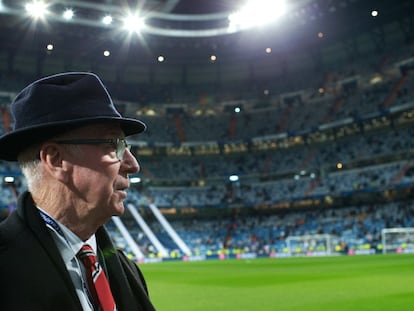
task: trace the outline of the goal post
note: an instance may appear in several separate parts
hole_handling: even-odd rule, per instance
[[[383,254],[390,253],[414,253],[414,227],[408,227],[404,228],[388,228],[382,229],[381,233],[382,243],[382,250]]]
[[[291,236],[286,239],[287,248],[289,255],[294,256],[326,256],[332,254],[333,236],[329,234],[317,234],[313,235]]]

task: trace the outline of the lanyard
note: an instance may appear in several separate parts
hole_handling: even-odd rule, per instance
[[[70,244],[63,232],[63,231],[56,221],[42,210],[38,209],[40,214],[46,225],[48,227],[53,230],[59,235],[64,238],[64,239],[70,247]],[[83,278],[83,274],[81,270],[82,270],[80,266],[76,256],[75,256],[78,267],[80,271],[80,278],[82,283],[82,287],[84,292],[88,298],[88,299],[90,303],[92,307],[93,305],[92,300],[93,302],[93,300],[87,285],[84,279]]]
[[[55,220],[48,215],[44,212],[42,210],[38,209],[40,214],[46,225],[47,226],[54,230],[56,232],[62,237],[63,237],[68,244],[70,244],[69,243],[64,234],[62,230]]]

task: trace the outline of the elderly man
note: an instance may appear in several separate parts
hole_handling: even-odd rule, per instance
[[[72,72],[47,77],[30,84],[18,94],[11,106],[11,113],[13,120],[13,130],[0,137],[0,160],[18,161],[27,182],[29,191],[20,195],[17,210],[0,225],[0,309],[10,311],[55,310],[155,310],[149,299],[145,280],[137,265],[127,259],[125,255],[114,247],[106,230],[103,225],[114,215],[122,215],[124,211],[123,203],[129,183],[128,175],[139,171],[139,165],[124,137],[145,131],[145,126],[141,121],[122,117],[115,108],[109,94],[99,78],[91,73]]]

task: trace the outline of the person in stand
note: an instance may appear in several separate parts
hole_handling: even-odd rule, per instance
[[[128,175],[139,172],[139,165],[124,137],[143,132],[146,128],[145,124],[138,120],[122,117],[116,109],[106,88],[98,76],[92,73],[70,72],[47,77],[34,82],[22,90],[11,104],[12,130],[0,137],[0,159],[8,161],[18,161],[27,182],[28,191],[19,196],[17,209],[0,224],[0,309],[10,311],[86,310],[121,311],[156,310],[150,300],[145,280],[138,266],[114,246],[104,225],[112,216],[121,216],[124,212],[124,203],[129,185]]]

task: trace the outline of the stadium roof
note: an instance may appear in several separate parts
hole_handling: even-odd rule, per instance
[[[398,20],[402,28],[407,30],[408,36],[412,33],[413,5],[411,0],[394,1],[352,0],[285,0],[285,12],[275,20],[279,7],[267,7],[280,1],[255,0],[246,12],[241,10],[248,2],[239,0],[155,0],[148,1],[114,0],[100,1],[96,0],[80,1],[57,0],[44,2],[47,12],[41,18],[39,10],[33,13],[33,6],[39,8],[40,1],[24,0],[2,0],[0,4],[0,67],[9,72],[25,70],[41,74],[43,66],[48,66],[50,71],[58,71],[64,67],[70,67],[77,63],[89,63],[93,69],[94,64],[105,62],[119,63],[124,66],[131,62],[143,64],[151,64],[167,60],[169,64],[192,64],[206,61],[212,62],[217,58],[223,62],[234,57],[251,58],[259,51],[289,51],[293,46],[297,49],[308,49],[322,39],[328,41],[343,40],[365,31],[372,31],[372,36],[376,37],[382,26],[392,20]],[[128,25],[142,28],[125,30],[127,14],[140,18]],[[235,20],[232,24],[229,14],[240,13]],[[253,21],[269,23],[257,26]],[[378,16],[371,16],[374,9],[378,12]],[[410,19],[411,23],[403,23],[406,18]],[[106,25],[102,19],[106,16]]]

